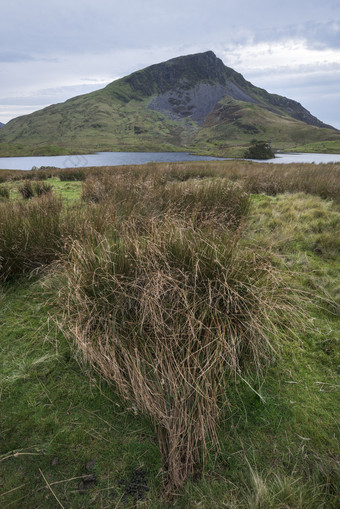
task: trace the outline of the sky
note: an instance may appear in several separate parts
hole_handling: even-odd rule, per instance
[[[6,123],[13,118],[103,87],[114,80],[153,64],[179,56],[211,50],[228,66],[239,72],[255,85],[298,101],[314,115],[324,122],[340,129],[340,0],[97,0],[96,0],[3,0],[1,7],[0,28],[0,122]]]

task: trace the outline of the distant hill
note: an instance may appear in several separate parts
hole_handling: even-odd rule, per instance
[[[254,139],[266,139],[277,149],[288,148],[315,142],[340,140],[340,132],[315,117],[298,102],[266,91],[251,84],[243,76],[227,66],[212,52],[208,52],[174,58],[166,62],[156,64],[113,82],[101,90],[70,99],[63,103],[50,106],[34,113],[13,119],[1,130],[0,143],[9,148],[15,144],[23,149],[51,153],[52,145],[57,152],[111,151],[143,151],[186,150],[223,155],[234,147],[245,147]]]
[[[0,128],[4,126],[5,124],[0,122]]]

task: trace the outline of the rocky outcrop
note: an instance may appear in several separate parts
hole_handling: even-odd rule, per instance
[[[228,95],[235,99],[250,102],[257,102],[251,97],[231,82],[227,82],[225,85],[217,84],[201,83],[189,88],[180,86],[176,89],[168,91],[153,98],[148,105],[149,109],[161,112],[166,114],[171,118],[175,120],[179,120],[185,117],[188,117],[199,124],[203,124],[207,117],[214,109],[216,105],[224,96]]]

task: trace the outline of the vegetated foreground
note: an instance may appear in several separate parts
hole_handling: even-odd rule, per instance
[[[144,167],[62,170],[50,169],[27,172],[0,172],[0,247],[2,287],[0,321],[3,337],[2,362],[2,441],[0,461],[0,495],[5,507],[164,507],[181,507],[320,508],[337,507],[338,455],[336,436],[337,391],[336,372],[336,341],[339,335],[339,275],[340,165],[269,165],[230,161],[182,164],[151,164]]]

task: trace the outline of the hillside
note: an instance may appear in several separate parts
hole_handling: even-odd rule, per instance
[[[70,99],[63,103],[50,106],[34,113],[13,119],[0,132],[0,152],[14,150],[14,145],[20,145],[21,152],[39,153],[67,151],[91,151],[120,150],[124,151],[185,150],[222,154],[234,147],[247,146],[253,138],[268,139],[276,149],[291,148],[309,143],[340,140],[339,131],[317,119],[298,102],[268,92],[251,84],[243,76],[226,66],[212,51],[175,58],[163,63],[156,64],[113,82],[101,90]]]

